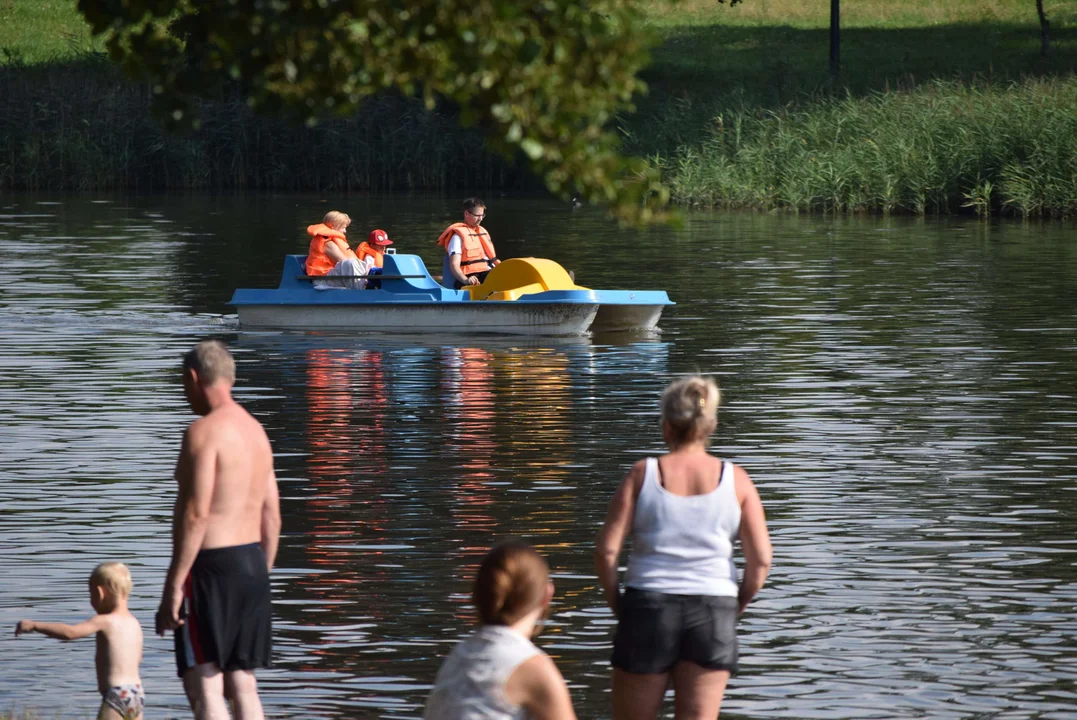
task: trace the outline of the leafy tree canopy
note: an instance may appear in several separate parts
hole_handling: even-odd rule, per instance
[[[79,0],[79,8],[96,33],[107,33],[109,53],[133,75],[150,80],[159,117],[172,127],[196,125],[193,99],[216,96],[229,83],[241,89],[249,106],[256,111],[297,117],[312,123],[322,116],[354,114],[367,96],[387,90],[423,98],[429,109],[442,97],[458,105],[462,124],[481,126],[491,147],[511,156],[521,151],[551,191],[566,198],[576,192],[589,201],[605,205],[622,221],[641,223],[664,218],[668,195],[653,167],[620,154],[618,137],[608,127],[616,114],[631,109],[631,96],[644,88],[636,74],[647,60],[646,37],[640,26],[636,0],[198,0]]]

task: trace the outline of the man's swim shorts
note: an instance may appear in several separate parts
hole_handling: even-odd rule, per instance
[[[269,577],[265,556],[259,543],[201,550],[197,556],[184,586],[185,623],[175,630],[175,651],[178,674],[181,678],[188,669],[204,663],[215,663],[222,671],[249,670],[269,666],[271,649],[271,606]]]

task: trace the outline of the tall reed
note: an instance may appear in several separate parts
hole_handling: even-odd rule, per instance
[[[484,143],[481,133],[458,129],[451,108],[429,114],[418,101],[390,95],[370,99],[356,118],[327,120],[311,129],[252,114],[237,95],[202,104],[203,127],[188,135],[169,135],[160,129],[149,113],[149,88],[128,81],[100,56],[86,56],[79,61],[36,65],[14,63],[0,66],[0,189],[53,190],[206,190],[269,189],[292,191],[366,191],[431,190],[536,187],[529,175],[503,158],[483,151]]]
[[[704,143],[684,148],[664,165],[676,201],[692,205],[802,211],[940,214],[965,211],[1059,217],[1077,217],[1077,77],[1061,79],[1030,79],[998,86],[985,82],[936,81],[909,92],[880,92],[864,98],[826,99],[791,110],[760,111],[743,108],[719,116]]]

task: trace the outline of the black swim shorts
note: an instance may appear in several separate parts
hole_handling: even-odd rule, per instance
[[[188,669],[202,663],[214,663],[223,671],[248,670],[269,666],[271,649],[271,609],[269,577],[264,553],[259,543],[203,550],[197,555],[184,587],[185,624],[175,630],[175,653],[178,673],[181,678]]]
[[[737,600],[733,597],[670,594],[627,588],[619,602],[619,620],[615,636],[612,663],[614,667],[630,673],[648,674],[669,672],[681,660],[689,661],[707,669],[737,671],[738,647],[735,629],[737,620]]]

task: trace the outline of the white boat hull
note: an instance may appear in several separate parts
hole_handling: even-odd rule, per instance
[[[590,329],[594,332],[643,331],[652,330],[656,327],[665,305],[614,305],[602,304],[599,309]]]
[[[449,332],[561,336],[581,335],[587,332],[598,311],[598,306],[589,304],[487,303],[469,303],[455,302],[435,304],[355,304],[294,305],[290,304],[242,305],[236,307],[240,324],[247,328],[326,330],[404,334]]]

